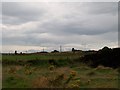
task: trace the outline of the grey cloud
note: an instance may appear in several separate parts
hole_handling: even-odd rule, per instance
[[[94,46],[98,44],[99,42],[105,44],[103,45],[107,44],[109,40],[110,42],[109,43],[117,42],[117,34],[118,30],[117,25],[117,3],[56,3],[52,3],[52,6],[49,2],[48,6],[44,3],[33,3],[35,4],[27,3],[3,3],[3,25],[9,24],[9,26],[4,30],[2,40],[3,38],[3,45],[27,45],[32,46],[36,45],[37,46],[41,45],[45,46],[49,46],[53,45],[53,46],[62,44],[63,45],[81,45],[81,43],[85,42],[88,44],[95,44]],[[10,29],[10,27],[14,27],[15,30]],[[14,26],[14,25],[18,24],[18,28]],[[29,24],[25,24],[28,22],[33,22]],[[20,28],[22,24],[23,24],[22,28],[20,30]],[[112,36],[114,37],[112,39],[111,35]]]
[[[97,35],[106,33],[111,32],[116,32],[118,31],[117,26],[117,21],[116,23],[117,18],[114,20],[113,16],[111,19],[111,15],[109,18],[109,14],[108,16],[104,16],[100,17],[100,16],[90,18],[86,17],[88,19],[86,20],[81,21],[78,19],[77,21],[75,18],[75,21],[69,21],[68,19],[68,21],[64,23],[64,21],[61,22],[60,20],[51,20],[47,22],[43,23],[39,25],[38,24],[38,28],[27,32],[25,33],[42,33],[47,32],[57,35],[55,34],[60,35],[77,35],[75,34],[80,35]],[[103,20],[107,19],[106,20],[106,21]],[[104,18],[105,17],[107,18]]]
[[[85,8],[85,9],[88,13],[95,14],[107,14],[116,15],[118,10],[118,3],[116,2],[95,2],[91,3],[84,3],[83,5]],[[88,6],[89,7],[87,7],[87,6]],[[86,6],[86,7],[85,7],[85,6]]]
[[[3,23],[8,24],[18,24],[25,23],[31,21],[35,21],[39,20],[39,17],[42,17],[44,14],[45,12],[46,11],[41,8],[35,9],[37,8],[31,7],[30,8],[30,3],[28,3],[20,2],[22,3],[18,2],[20,3],[12,2],[4,2],[2,5],[2,11],[3,19]],[[34,3],[37,5],[38,5],[38,3]]]

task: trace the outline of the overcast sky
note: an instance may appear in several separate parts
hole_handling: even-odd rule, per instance
[[[33,3],[27,2],[5,2],[3,3],[2,4],[2,40],[3,52],[12,52],[16,50],[21,51],[35,51],[35,50],[39,51],[43,50],[43,48],[48,51],[55,49],[59,50],[60,44],[62,47],[63,51],[67,50],[71,50],[72,47],[83,50],[93,49],[96,50],[100,49],[106,46],[113,48],[118,46],[118,3],[116,2],[85,2],[84,3],[80,2],[55,2],[40,2]]]

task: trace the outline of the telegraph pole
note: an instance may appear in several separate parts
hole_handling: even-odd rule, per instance
[[[62,52],[62,46],[60,44],[60,52]]]
[[[43,51],[44,53],[44,49],[43,47]]]

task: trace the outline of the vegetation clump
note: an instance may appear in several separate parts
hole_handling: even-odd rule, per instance
[[[56,68],[54,67],[56,66],[52,65],[50,67],[49,65],[49,70],[52,71]]]
[[[118,76],[120,72],[120,69],[118,68],[119,64],[119,60],[117,59],[118,55],[119,49],[111,49],[106,47],[98,51],[79,51],[74,49],[72,50],[76,52],[75,53],[71,52],[65,52],[45,53],[41,53],[25,54],[21,54],[17,53],[17,55],[13,54],[5,55],[3,55],[3,81],[3,88],[17,88],[15,87],[26,88],[87,88],[91,87],[94,88],[101,88],[108,87],[115,88],[117,87],[116,83],[118,83]]]

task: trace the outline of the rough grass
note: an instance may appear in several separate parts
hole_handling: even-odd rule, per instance
[[[2,80],[3,78],[3,82],[2,84],[3,88],[117,88],[118,86],[118,75],[119,77],[118,71],[120,70],[116,69],[114,69],[107,67],[101,66],[95,67],[97,68],[92,68],[86,65],[87,64],[80,63],[80,56],[84,55],[80,53],[49,53],[47,54],[42,54],[32,55],[34,54],[28,55],[3,55],[3,60],[2,58],[3,64],[3,75]],[[51,65],[51,64],[47,62],[52,59],[59,65]],[[79,64],[78,62],[79,60]]]
[[[3,73],[3,88],[23,88],[58,88],[75,88],[73,87],[82,88],[117,88],[118,86],[118,76],[117,78],[118,73],[117,70],[111,69],[107,71],[108,70],[103,71],[102,69],[97,71],[97,69],[91,68],[86,66],[87,69],[85,69],[85,66],[79,66],[79,69],[78,67],[70,68],[69,66],[63,67],[56,67],[52,70],[49,70],[49,68],[43,67],[38,67],[40,66],[35,67],[35,66],[28,67],[22,66],[13,65],[5,67],[4,66]],[[106,72],[110,71],[109,72],[109,73]],[[27,73],[30,72],[32,73]],[[67,80],[70,79],[69,81]]]
[[[0,64],[0,88],[2,88],[2,64]]]
[[[79,61],[80,59],[79,60],[80,56],[84,55],[81,53],[75,53],[69,52],[71,53],[54,53],[40,54],[30,54],[26,55],[28,54],[22,55],[3,55],[2,57],[2,61],[3,65],[23,65],[30,64],[39,66],[43,66],[47,67],[49,64],[49,60],[55,60],[56,63],[58,63],[58,66],[62,66],[69,65],[73,66],[73,65],[76,59],[77,60]]]
[[[70,59],[74,59],[79,57],[83,55],[83,53],[81,52],[77,53],[67,52],[68,53],[62,52],[64,53],[49,53],[45,54],[47,53],[43,54],[32,54],[18,55],[2,55],[2,59],[3,61],[6,60],[14,61],[19,60],[25,60],[23,61],[28,60],[47,60],[51,59],[58,60]]]

